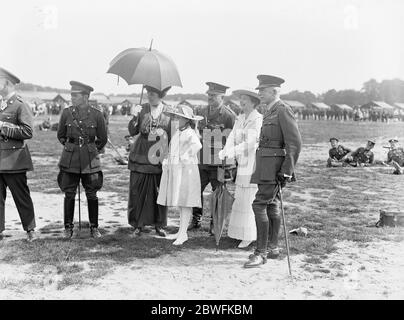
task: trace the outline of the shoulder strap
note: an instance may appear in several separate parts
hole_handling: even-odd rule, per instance
[[[79,129],[82,137],[84,138],[86,135],[86,134],[83,127],[82,126],[79,121],[78,121],[76,108],[72,108],[68,107],[69,111],[72,116],[73,120],[73,122]]]

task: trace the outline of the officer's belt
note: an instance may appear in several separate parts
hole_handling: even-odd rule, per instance
[[[267,142],[260,142],[259,144],[259,148],[282,148],[285,146],[279,141],[269,141]]]
[[[77,145],[82,144],[80,145],[86,144],[93,143],[95,142],[95,138],[80,138],[82,137],[76,138],[70,138],[72,137],[67,138],[67,140],[68,143],[79,144]]]

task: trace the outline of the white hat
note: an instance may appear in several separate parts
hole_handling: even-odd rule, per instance
[[[186,118],[191,120],[198,121],[203,119],[203,117],[201,116],[194,115],[193,110],[192,108],[184,104],[179,104],[178,106],[172,107],[167,108],[166,113],[172,114]]]

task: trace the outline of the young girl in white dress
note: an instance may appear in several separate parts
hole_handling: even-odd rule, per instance
[[[198,134],[195,130],[195,121],[201,120],[202,117],[194,115],[192,108],[186,105],[179,105],[172,109],[165,112],[172,117],[171,124],[177,127],[172,129],[173,134],[169,146],[169,152],[167,158],[163,160],[163,169],[157,201],[158,204],[171,207],[179,207],[180,213],[180,225],[177,234],[168,235],[166,239],[175,239],[173,245],[181,245],[188,240],[187,230],[192,214],[192,207],[201,207],[201,189],[197,155],[202,146]]]
[[[219,159],[231,158],[235,158],[238,164],[237,171],[235,197],[229,222],[228,231],[228,236],[232,238],[241,240],[238,248],[244,248],[249,246],[255,240],[257,235],[255,217],[252,208],[252,203],[258,190],[256,185],[250,183],[251,176],[254,170],[256,150],[263,120],[263,116],[255,109],[260,102],[259,96],[255,92],[247,90],[237,90],[232,93],[240,96],[240,105],[242,109],[242,113],[237,118],[234,126],[226,141],[226,145],[219,153]]]

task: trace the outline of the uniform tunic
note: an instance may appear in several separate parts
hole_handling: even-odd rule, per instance
[[[404,166],[404,149],[400,147],[399,147],[395,149],[391,149],[388,153],[387,158],[387,163],[394,161],[400,166]]]
[[[13,94],[7,101],[3,100],[0,109],[0,121],[3,121],[3,126],[0,133],[0,233],[5,229],[5,208],[6,190],[9,186],[22,222],[23,229],[27,231],[35,228],[35,220],[34,209],[27,182],[26,172],[33,170],[33,166],[30,153],[25,141],[32,138],[33,134],[33,118],[31,110],[25,102],[18,96]]]
[[[258,148],[256,152],[256,167],[251,179],[251,183],[258,184],[258,190],[252,205],[255,216],[257,228],[257,247],[255,253],[258,255],[266,255],[268,250],[268,244],[276,248],[278,244],[278,235],[280,226],[279,199],[277,173],[289,175],[295,178],[294,168],[299,156],[301,148],[301,138],[297,123],[291,108],[282,101],[278,100],[265,112],[262,125]]]
[[[337,145],[339,146],[335,148],[331,148],[329,151],[329,156],[331,159],[340,160],[346,155],[350,152],[353,151],[341,145]]]
[[[101,167],[100,158],[98,152],[104,147],[107,142],[107,134],[105,122],[102,113],[97,109],[87,105],[83,110],[72,106],[63,110],[58,126],[57,137],[64,147],[62,153],[59,163],[60,169],[65,172],[87,174],[101,171]],[[77,122],[74,118],[73,115],[76,116]]]
[[[367,149],[363,147],[361,147],[359,148],[351,154],[354,163],[365,164],[372,164],[374,161],[374,155],[372,151]]]

